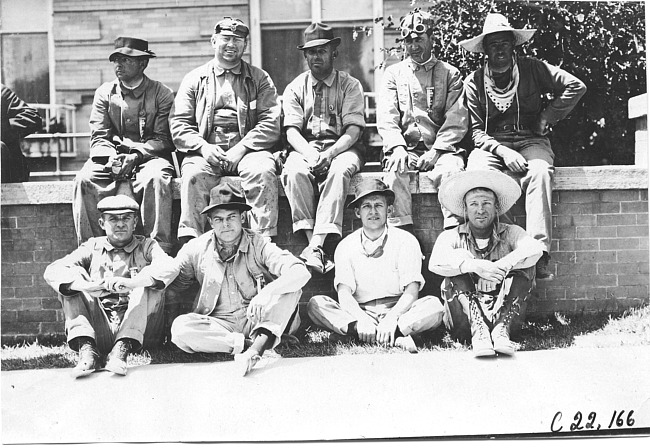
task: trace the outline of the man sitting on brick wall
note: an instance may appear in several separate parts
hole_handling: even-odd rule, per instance
[[[384,158],[383,163],[385,174],[383,179],[396,195],[393,211],[389,216],[388,224],[410,229],[413,225],[409,169],[425,173],[438,186],[440,181],[452,174],[463,170],[465,165],[464,151],[459,145],[468,131],[468,116],[462,97],[463,86],[462,77],[458,69],[436,58],[433,52],[433,19],[430,14],[421,11],[408,14],[399,24],[404,51],[408,56],[405,60],[387,68],[377,96],[377,129],[383,141]],[[444,228],[448,229],[457,226],[460,221],[443,207]]]
[[[440,186],[439,201],[452,212],[465,218],[466,223],[443,232],[436,240],[429,263],[429,270],[446,278],[441,285],[441,293],[445,303],[445,324],[455,339],[466,340],[471,336],[474,355],[478,357],[494,355],[495,351],[507,355],[514,355],[515,348],[510,339],[511,324],[516,315],[523,320],[525,313],[525,306],[535,278],[535,264],[543,253],[543,244],[530,236],[519,226],[501,223],[498,218],[514,204],[521,194],[520,188],[512,178],[497,171],[466,171],[448,179]]]
[[[421,273],[422,255],[419,244],[415,237],[407,231],[387,225],[387,220],[395,195],[381,180],[369,179],[357,185],[354,199],[348,207],[354,207],[355,215],[362,220],[362,228],[350,234],[340,242],[335,252],[336,268],[334,286],[338,296],[338,302],[324,295],[313,296],[308,305],[308,314],[314,323],[338,334],[357,338],[362,342],[401,347],[411,352],[418,352],[412,335],[437,327],[442,321],[444,309],[441,300],[435,296],[417,297],[425,282]]]
[[[506,17],[500,14],[488,14],[481,35],[460,42],[461,46],[471,52],[486,54],[486,64],[465,78],[465,92],[474,146],[467,163],[467,170],[493,169],[507,172],[517,180],[524,191],[526,202],[526,231],[545,245],[544,252],[537,265],[536,275],[539,280],[550,280],[555,276],[549,269],[552,222],[551,202],[554,155],[548,137],[549,127],[564,118],[575,106],[587,89],[579,79],[565,71],[540,60],[516,55],[515,48],[531,39],[536,30],[515,29],[510,26]],[[552,95],[553,99],[545,106],[544,95]]]
[[[249,214],[250,227],[269,238],[277,235],[278,195],[275,160],[271,151],[280,138],[280,117],[281,109],[274,83],[266,72],[243,61],[242,57],[248,45],[249,28],[240,20],[227,17],[216,24],[211,40],[215,55],[212,60],[188,73],[180,84],[170,116],[170,128],[175,145],[185,156],[182,162],[181,209],[178,237],[182,244],[204,233],[208,224],[202,212],[210,199],[210,192],[220,181],[223,176],[239,175],[248,202],[252,208]]]
[[[118,37],[115,41],[115,48],[108,58],[113,63],[116,79],[102,85],[96,90],[90,117],[91,144],[90,158],[78,173],[74,181],[73,204],[73,216],[79,244],[91,237],[104,235],[98,224],[97,202],[103,198],[117,194],[119,181],[131,182],[136,200],[141,203],[141,223],[144,234],[157,241],[162,249],[169,253],[172,249],[171,221],[172,217],[172,195],[171,182],[174,171],[170,161],[173,147],[169,130],[168,117],[173,101],[173,92],[166,86],[143,75],[150,58],[156,57],[145,40],[127,37]]]
[[[71,375],[76,378],[86,376],[101,368],[103,356],[108,353],[105,369],[121,375],[126,375],[128,354],[142,347],[151,346],[162,342],[163,326],[164,289],[175,277],[172,260],[153,239],[133,234],[138,220],[139,206],[133,198],[122,194],[102,199],[97,206],[100,213],[99,225],[107,236],[91,238],[67,256],[50,264],[45,270],[44,279],[57,291],[65,317],[65,327],[69,346],[79,353],[79,360]]]
[[[194,299],[193,312],[176,317],[171,328],[172,342],[185,352],[234,353],[239,373],[246,376],[260,359],[265,350],[278,345],[285,330],[291,321],[290,332],[297,330],[299,325],[297,310],[302,288],[310,278],[309,272],[303,263],[289,252],[281,249],[256,232],[241,227],[246,213],[250,209],[241,190],[223,180],[210,191],[210,204],[201,212],[207,216],[213,230],[190,241],[182,247],[176,258],[178,276],[169,289],[170,297],[179,298],[184,291],[198,281],[200,289]]]
[[[310,70],[301,74],[288,85],[283,95],[284,124],[288,141],[292,149],[285,163],[281,178],[291,208],[294,233],[303,229],[309,244],[300,256],[309,267],[322,274],[328,272],[334,265],[322,248],[329,233],[342,236],[342,226],[345,201],[352,176],[362,169],[364,148],[359,139],[365,126],[363,90],[360,82],[347,73],[334,69],[333,63],[338,54],[339,37],[334,37],[331,27],[315,22],[304,31],[305,44],[298,47],[303,53]]]

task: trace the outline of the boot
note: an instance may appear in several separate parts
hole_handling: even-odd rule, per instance
[[[87,376],[99,369],[99,356],[94,339],[87,337],[79,337],[74,339],[78,345],[78,352],[79,356],[77,364],[72,370],[71,375],[75,379]]]
[[[472,347],[473,353],[475,357],[483,357],[495,355],[489,329],[485,320],[479,304],[476,298],[472,296],[469,300],[469,304]]]
[[[536,265],[536,278],[539,280],[554,280],[555,276],[548,266],[550,261],[550,256],[547,251],[543,253],[542,257],[538,261]]]
[[[126,375],[127,371],[127,356],[131,353],[133,344],[129,338],[118,339],[107,358],[105,369],[120,375]]]
[[[510,328],[512,320],[518,313],[519,308],[519,304],[514,302],[512,298],[506,298],[503,305],[499,311],[497,320],[491,334],[494,345],[494,349],[497,353],[509,356],[513,356],[515,352],[515,345],[510,339]]]

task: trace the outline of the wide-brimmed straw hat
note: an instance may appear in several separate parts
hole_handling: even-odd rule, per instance
[[[506,17],[501,14],[491,13],[486,17],[482,33],[475,37],[461,41],[459,45],[471,52],[480,53],[486,53],[483,45],[484,37],[490,34],[506,31],[512,32],[515,39],[515,47],[529,41],[537,30],[535,29],[516,29],[511,26]]]
[[[114,51],[109,56],[109,61],[112,61],[117,54],[133,57],[140,57],[155,58],[156,56],[154,52],[148,49],[148,42],[147,40],[130,37],[117,37],[114,42]]]
[[[446,179],[441,185],[438,192],[440,204],[458,216],[464,216],[465,212],[465,196],[471,190],[477,188],[484,188],[493,191],[496,196],[496,201],[497,213],[500,215],[506,212],[511,208],[521,195],[521,190],[516,181],[509,176],[499,171],[493,170],[473,170],[461,172]]]
[[[335,37],[332,28],[328,25],[320,23],[311,23],[304,31],[304,44],[297,47],[298,49],[303,50],[331,43],[335,46],[338,46],[341,42],[341,37]]]
[[[362,199],[367,196],[374,194],[385,195],[391,204],[394,201],[395,195],[393,191],[383,182],[378,179],[372,178],[362,180],[355,188],[355,198],[348,204],[348,208],[353,208],[359,205]]]
[[[240,189],[226,181],[223,181],[210,191],[210,203],[200,214],[205,214],[214,209],[235,209],[241,211],[247,211],[251,209],[251,206],[247,204],[243,193]]]

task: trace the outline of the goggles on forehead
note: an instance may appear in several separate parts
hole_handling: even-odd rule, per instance
[[[407,38],[410,34],[414,33],[421,34],[426,32],[430,23],[430,19],[426,17],[421,13],[416,13],[414,14],[410,14],[403,19],[400,25],[400,31],[402,39]]]

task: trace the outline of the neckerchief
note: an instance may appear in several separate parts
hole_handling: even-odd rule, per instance
[[[518,66],[515,59],[513,57],[513,64],[510,82],[508,84],[505,88],[501,89],[497,87],[492,75],[492,71],[486,61],[484,72],[484,82],[486,94],[492,101],[498,110],[503,113],[511,106],[516,94],[519,82],[519,73]]]

